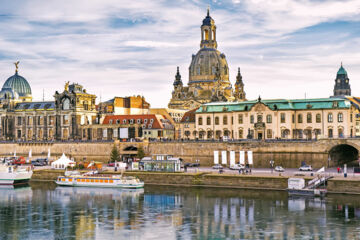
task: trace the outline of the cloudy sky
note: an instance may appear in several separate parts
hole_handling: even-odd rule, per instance
[[[30,83],[35,100],[41,100],[45,91],[45,99],[52,99],[55,90],[62,90],[66,81],[77,82],[83,85],[88,91],[97,95],[99,100],[107,100],[115,96],[144,95],[153,107],[165,107],[170,99],[176,66],[179,66],[184,84],[188,82],[188,69],[192,55],[198,51],[200,40],[200,27],[208,6],[217,26],[218,49],[226,55],[230,70],[231,83],[235,82],[237,67],[241,67],[247,98],[255,100],[260,94],[262,98],[303,98],[306,92],[307,97],[329,97],[332,93],[335,77],[341,61],[348,72],[353,95],[360,95],[360,12],[360,0],[229,0],[221,1],[179,0],[175,1],[137,0],[47,0],[1,0],[0,11],[0,85],[15,72],[13,62],[20,60],[19,74],[25,77]]]

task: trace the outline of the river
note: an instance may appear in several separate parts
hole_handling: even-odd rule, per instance
[[[133,190],[58,187],[50,183],[35,183],[28,187],[16,188],[4,187],[0,188],[0,239],[19,239],[23,240],[32,239],[40,240],[63,239],[207,239],[360,239],[360,196],[344,195],[330,195],[324,199],[312,198],[289,198],[286,192],[209,188],[164,187],[160,186],[146,186],[145,189]]]

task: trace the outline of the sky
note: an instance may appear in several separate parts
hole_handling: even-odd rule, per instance
[[[247,99],[255,99],[260,95],[262,99],[295,98],[315,98],[328,97],[332,95],[336,73],[342,62],[349,75],[353,95],[360,97],[360,0],[354,0],[218,0],[208,1],[194,0],[160,1],[152,0],[47,0],[0,0],[0,85],[15,72],[14,62],[20,60],[19,74],[26,78],[31,86],[34,100],[53,100],[54,91],[62,91],[66,81],[82,84],[89,93],[97,94],[97,101],[105,101],[115,96],[143,95],[152,107],[166,107],[170,99],[177,66],[179,66],[184,85],[188,83],[188,70],[192,54],[198,53],[200,42],[200,28],[208,6],[217,27],[218,50],[226,55],[230,71],[230,80],[234,85],[238,66],[241,68]]]

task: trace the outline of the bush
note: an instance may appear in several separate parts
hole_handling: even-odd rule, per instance
[[[144,157],[145,157],[145,153],[141,145],[138,149],[137,154],[137,158],[141,159],[140,160]]]

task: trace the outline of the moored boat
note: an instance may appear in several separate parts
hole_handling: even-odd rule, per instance
[[[4,164],[0,164],[0,185],[16,185],[27,184],[31,178],[33,172],[32,172],[30,167],[23,168],[15,166]]]
[[[64,176],[59,176],[55,182],[59,185],[62,186],[85,187],[100,187],[105,188],[103,187],[109,188],[113,187],[118,188],[143,188],[145,184],[138,179],[139,178],[133,177],[126,177],[119,175],[113,175],[109,176],[101,175],[66,175]]]

